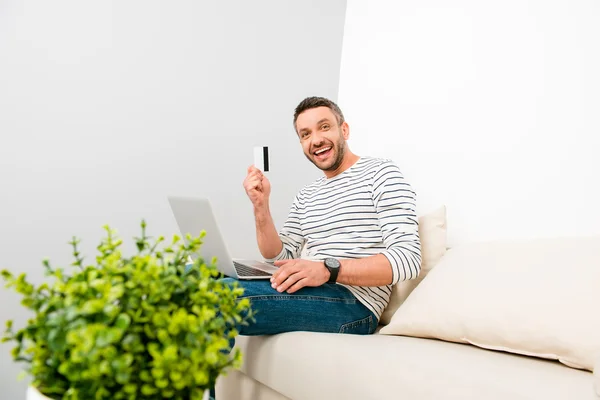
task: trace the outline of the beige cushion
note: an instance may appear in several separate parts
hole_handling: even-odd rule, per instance
[[[446,221],[446,207],[442,206],[435,210],[419,217],[419,232],[421,244],[422,263],[420,275],[415,279],[401,282],[393,286],[393,288],[390,300],[380,319],[380,325],[386,325],[396,311],[414,289],[437,263],[446,251],[447,246]]]
[[[395,313],[390,323],[379,332],[382,334],[437,338],[449,341],[467,343],[486,348],[557,360],[571,367],[592,370],[595,358],[600,356],[600,237],[540,239],[530,241],[469,244],[449,249],[436,267]]]
[[[557,362],[486,350],[471,346],[434,340],[374,334],[367,336],[301,332],[293,332],[272,336],[236,337],[236,344],[243,352],[242,372],[286,397],[295,400],[317,400],[326,399],[363,400],[367,399],[386,400],[411,399],[426,400],[540,400],[598,400],[592,388],[592,373],[565,367]],[[224,381],[223,385],[231,386],[236,383]],[[226,400],[237,397],[222,397]]]
[[[596,358],[596,361],[594,369],[594,382],[596,394],[600,397],[600,356]]]

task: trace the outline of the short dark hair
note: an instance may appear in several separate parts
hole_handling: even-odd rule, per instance
[[[310,109],[321,107],[326,107],[330,109],[336,117],[339,126],[344,122],[344,118],[343,114],[341,110],[336,103],[326,98],[313,96],[314,97],[308,97],[301,101],[296,108],[294,114],[294,119],[293,121],[295,130],[298,116],[303,112]]]

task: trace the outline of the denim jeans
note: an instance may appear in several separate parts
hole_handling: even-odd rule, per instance
[[[345,287],[337,284],[327,284],[317,287],[305,287],[292,294],[282,293],[271,287],[270,280],[236,280],[232,278],[223,278],[224,283],[236,281],[244,290],[243,298],[249,298],[255,321],[240,327],[240,335],[250,336],[275,334],[293,331],[303,331],[354,334],[370,334],[374,333],[378,323],[376,316],[367,308]]]

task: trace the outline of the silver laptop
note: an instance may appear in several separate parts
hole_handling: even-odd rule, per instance
[[[169,196],[168,200],[183,238],[189,233],[192,237],[197,237],[204,230],[206,234],[197,256],[201,256],[208,264],[215,256],[217,260],[216,266],[224,275],[240,279],[269,279],[278,268],[271,264],[263,261],[232,259],[224,242],[208,198],[196,197],[181,197]]]

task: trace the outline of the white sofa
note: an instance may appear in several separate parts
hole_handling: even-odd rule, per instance
[[[569,368],[555,362],[481,349],[468,345],[418,338],[381,335],[363,336],[295,332],[267,337],[240,337],[238,343],[245,355],[245,361],[241,371],[233,371],[218,381],[216,396],[217,400],[324,400],[343,399],[380,400],[391,399],[414,400],[468,399],[489,400],[579,400],[599,400],[594,394],[591,373]]]
[[[553,238],[524,241],[466,244],[447,250],[439,232],[446,229],[439,214],[421,218],[424,273],[417,281],[397,286],[377,333],[369,336],[296,332],[260,337],[238,337],[236,345],[243,351],[244,361],[242,368],[218,379],[216,396],[218,400],[253,400],[388,399],[419,400],[458,399],[600,400],[600,258],[600,237],[584,238]],[[596,378],[592,373],[596,364]]]

